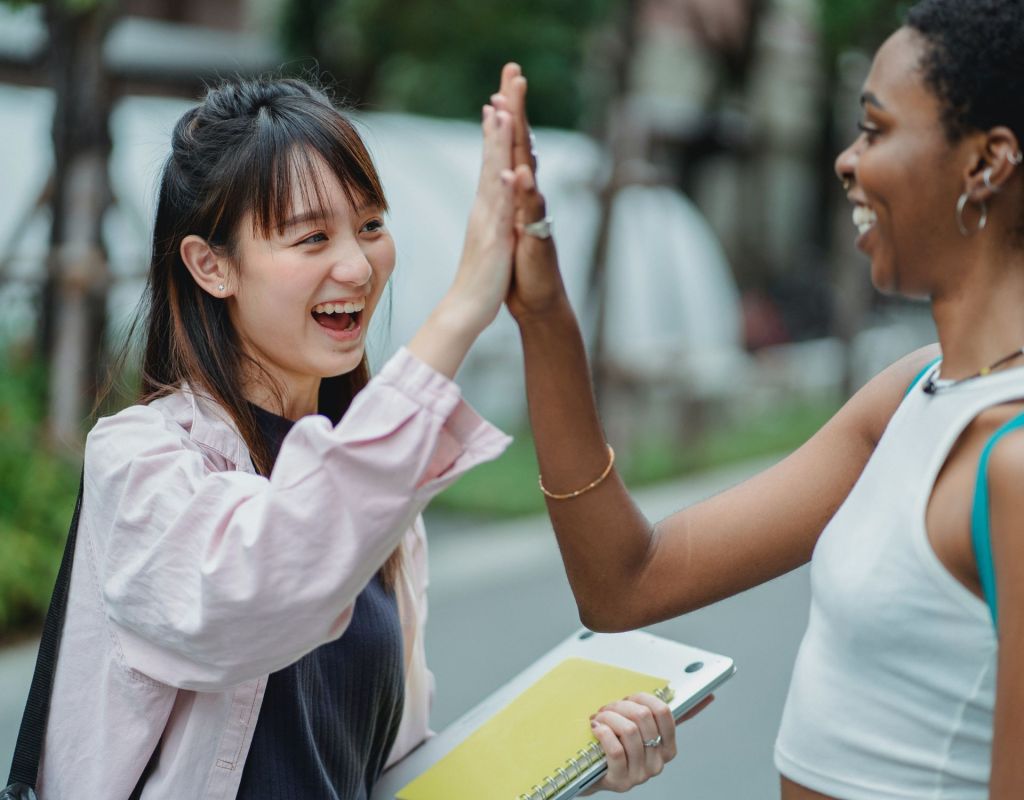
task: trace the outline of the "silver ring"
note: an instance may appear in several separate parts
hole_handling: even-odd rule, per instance
[[[659,735],[652,739],[643,741],[643,746],[646,748],[652,748],[660,746],[662,742],[662,737],[659,733]]]
[[[553,218],[549,215],[540,220],[536,221],[532,223],[524,224],[523,228],[523,232],[528,235],[541,239],[549,239],[552,234],[552,230]]]

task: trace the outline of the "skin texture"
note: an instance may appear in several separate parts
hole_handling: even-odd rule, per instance
[[[973,132],[951,143],[940,124],[940,102],[924,82],[919,66],[925,45],[918,33],[901,28],[880,48],[864,88],[863,131],[835,162],[839,178],[848,181],[850,202],[874,209],[878,221],[857,243],[871,261],[871,278],[879,290],[929,298],[940,339],[944,378],[966,378],[1024,343],[1024,255],[1016,230],[1024,216],[1024,176],[1009,160],[1021,145],[1007,127]],[[664,620],[748,589],[808,562],[820,533],[853,487],[911,381],[940,350],[934,345],[906,356],[870,381],[807,443],[773,467],[734,488],[652,524],[637,509],[614,471],[598,488],[569,501],[546,501],[583,623],[596,630],[626,630]],[[518,322],[524,349],[531,420],[544,484],[556,493],[584,486],[608,464],[605,439],[595,410],[582,340],[559,275],[554,242],[519,237],[509,307]],[[1024,760],[1015,757],[1024,738],[1024,497],[1024,435],[1011,434],[996,447],[990,466],[992,527],[1000,608],[999,670],[990,797],[1000,800],[1024,796]],[[930,542],[944,567],[977,595],[981,592],[970,544],[969,513],[980,448],[996,426],[1024,408],[1013,403],[983,412],[965,431],[937,479],[925,519]],[[516,165],[519,217],[531,220],[544,216],[544,201],[526,167]],[[987,229],[965,238],[958,230],[954,210],[963,191],[970,199],[964,222],[974,229],[981,200],[990,209]],[[782,779],[783,800],[821,800],[822,795]],[[981,178],[988,168],[994,191]]]

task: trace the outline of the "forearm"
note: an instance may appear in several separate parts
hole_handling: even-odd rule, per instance
[[[596,409],[585,350],[575,317],[567,302],[552,313],[519,322],[524,351],[529,412],[544,486],[553,493],[566,493],[581,488],[600,475],[608,464],[609,453]],[[642,623],[627,601],[637,595],[630,590],[640,580],[653,548],[652,527],[637,509],[614,470],[599,486],[570,500],[547,499],[548,509],[583,622],[594,629],[625,629]]]
[[[426,364],[449,379],[453,379],[472,344],[490,320],[481,322],[472,317],[472,300],[461,301],[450,292],[435,308],[407,345],[407,349]]]

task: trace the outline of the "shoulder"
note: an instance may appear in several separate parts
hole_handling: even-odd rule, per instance
[[[910,387],[928,365],[941,355],[938,344],[932,344],[914,351],[895,362],[878,374],[856,392],[840,413],[874,446],[880,439],[895,412],[905,398]]]
[[[190,449],[190,433],[193,420],[192,403],[184,393],[176,392],[146,404],[133,404],[112,415],[99,419],[86,437],[85,450],[86,467],[91,472],[114,466],[144,455],[177,450]]]
[[[935,360],[941,357],[941,351],[938,344],[930,344],[904,356],[889,366],[873,378],[864,388],[871,387],[874,392],[887,397],[889,402],[898,405],[906,395],[912,385]]]

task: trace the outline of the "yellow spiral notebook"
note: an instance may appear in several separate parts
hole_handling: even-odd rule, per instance
[[[397,792],[397,800],[450,800],[461,797],[548,800],[603,757],[601,749],[593,735],[589,719],[601,706],[638,692],[655,693],[669,701],[669,680],[582,658],[570,658],[557,665],[422,775]]]
[[[582,629],[573,633],[384,773],[373,789],[371,800],[569,800],[599,779],[606,768],[604,754],[591,732],[589,717],[603,705],[642,690],[666,699],[677,720],[733,675],[735,667],[731,658],[641,631],[604,635]]]

